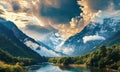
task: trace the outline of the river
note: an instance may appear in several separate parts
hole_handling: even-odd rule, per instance
[[[28,72],[106,72],[106,71],[102,71],[103,70],[93,69],[93,68],[85,68],[85,67],[56,66],[56,65],[52,65],[52,64],[41,64],[41,65],[34,65],[34,66],[32,66],[29,68]],[[108,71],[107,71],[108,72]]]

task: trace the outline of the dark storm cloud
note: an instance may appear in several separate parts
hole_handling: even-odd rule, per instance
[[[26,29],[34,31],[42,34],[46,34],[52,31],[58,31],[52,28],[46,28],[36,25],[28,25],[27,24]]]
[[[102,10],[106,10],[108,7],[111,1],[109,0],[86,0],[88,1],[88,5],[90,5],[90,8],[94,11]]]
[[[109,15],[113,15],[116,11],[116,10],[120,10],[120,0],[79,0],[78,3],[81,7],[80,7],[82,11],[81,15],[84,21],[84,25],[90,24],[89,23],[90,21],[94,21],[93,20],[97,15],[98,17],[101,12],[103,13],[107,13],[104,15],[108,15],[109,12]]]
[[[70,36],[75,34],[84,28],[92,19],[93,18],[98,14],[95,13],[103,12],[107,11],[107,15],[109,13],[113,14],[112,9],[116,9],[113,11],[120,10],[120,0],[80,0],[83,2],[80,4],[77,3],[78,0],[1,0],[0,3],[0,8],[2,5],[3,9],[0,9],[0,14],[4,15],[2,17],[6,18],[6,19],[14,22],[18,26],[22,29],[26,29],[26,32],[29,30],[30,32],[27,33],[28,34],[32,35],[30,36],[35,36],[34,38],[37,38],[35,37],[39,35],[37,34],[42,34],[42,35],[50,32],[58,30],[61,34],[66,36],[66,39]],[[29,33],[31,32],[37,32],[36,35],[36,36],[31,33]],[[76,20],[79,18],[80,16],[80,20]],[[80,6],[84,8],[79,8]],[[51,26],[51,28],[48,27]],[[110,11],[109,9],[110,7]],[[76,17],[77,16],[79,17]],[[52,28],[53,27],[55,28]]]
[[[118,10],[120,10],[120,0],[113,0],[114,6],[115,4],[115,9]]]
[[[4,11],[0,9],[0,14],[4,14]]]
[[[84,10],[82,11],[90,10],[88,11],[94,12],[98,12],[99,10],[104,11],[110,8],[110,5],[113,5],[113,8],[116,10],[120,10],[120,0],[81,0],[80,2],[82,3],[80,4],[83,8]]]
[[[16,11],[20,10],[20,7],[18,2],[17,1],[13,1],[12,3],[12,7],[14,11]]]
[[[43,3],[41,6],[43,7],[40,7],[40,15],[44,17],[49,17],[50,18],[55,22],[59,23],[63,23],[70,22],[71,18],[76,17],[74,16],[79,16],[79,15],[81,11],[79,8],[78,3],[77,5],[77,0],[56,0],[54,1],[58,2],[59,6],[57,7],[56,5],[54,6],[47,5]],[[53,0],[49,0],[49,2],[51,1]]]

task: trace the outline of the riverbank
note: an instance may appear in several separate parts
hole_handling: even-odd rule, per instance
[[[76,67],[80,67],[89,68],[102,70],[109,72],[120,72],[120,71],[108,68],[102,68],[96,67],[88,66],[85,64],[70,64],[67,66]]]
[[[47,64],[43,64],[35,65],[31,66],[27,72],[67,72],[65,71],[70,72],[82,72],[80,71],[85,72],[120,72],[115,70],[109,69],[101,69],[94,67],[87,67],[86,65],[82,64],[73,64],[67,65],[59,64],[47,63],[49,64],[45,63]]]
[[[120,71],[108,68],[102,68],[90,66],[88,66],[85,64],[68,64],[70,65],[58,64],[50,63],[48,64],[54,65],[60,67],[69,67],[82,68],[88,68],[97,70],[101,70],[107,72],[120,72]]]
[[[69,64],[69,66],[76,67],[87,67],[87,65],[85,64]]]

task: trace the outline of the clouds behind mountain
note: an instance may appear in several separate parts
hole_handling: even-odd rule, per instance
[[[120,1],[118,0],[0,0],[0,17],[2,17],[13,22],[21,29],[26,33],[32,36],[32,34],[29,34],[31,30],[36,31],[36,37],[39,33],[43,34],[43,31],[45,35],[46,34],[50,32],[53,32],[54,30],[59,32],[64,36],[66,36],[65,39],[81,31],[89,22],[95,19],[95,22],[96,21],[105,17],[107,13],[107,17],[108,16],[114,15],[116,15],[119,13],[120,7]],[[94,17],[98,17],[98,19],[96,18]],[[30,31],[29,32],[29,33],[26,32]],[[104,16],[103,14],[104,12]]]
[[[81,17],[82,15],[85,20],[89,20],[90,18],[90,20],[94,17],[98,15],[99,15],[100,12],[104,12],[105,13],[106,11],[106,14],[113,14],[111,13],[115,14],[113,12],[120,10],[120,1],[118,0],[79,0],[78,2],[81,7],[81,8],[83,12],[82,14],[81,12]]]

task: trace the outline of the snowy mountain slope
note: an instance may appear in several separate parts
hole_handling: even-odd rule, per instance
[[[107,39],[101,43],[98,47],[102,45],[109,46],[116,44],[120,44],[120,31],[119,31],[112,36]]]
[[[100,23],[98,23],[92,22],[88,25],[79,33],[73,36],[72,36],[68,39],[67,39],[62,47],[63,48],[70,48],[74,49],[74,52],[71,53],[71,55],[82,55],[88,53],[94,49],[98,45],[106,39],[110,37],[120,30],[120,17],[116,16],[115,17],[107,18],[104,19],[102,24]]]
[[[63,42],[60,35],[59,34],[55,32],[51,32],[44,41],[41,41],[45,44],[46,44],[54,50],[56,49],[56,45],[57,46]]]
[[[50,48],[51,48],[40,42],[39,43],[35,43],[31,41],[26,39],[26,38],[25,43],[29,47],[33,50],[40,54],[40,55],[42,55],[42,56],[47,56],[47,57],[61,57],[61,56],[66,56],[66,54],[63,54],[62,52],[58,52]],[[40,43],[40,44],[39,44]]]

